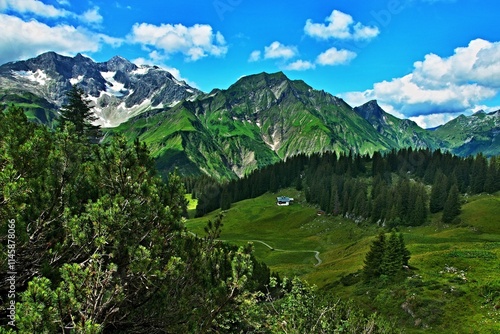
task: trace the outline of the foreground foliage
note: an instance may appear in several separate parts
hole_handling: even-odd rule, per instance
[[[104,144],[96,144],[69,120],[55,132],[29,122],[21,109],[11,108],[5,113],[0,113],[0,185],[2,189],[0,200],[0,316],[3,326],[0,332],[17,331],[24,333],[164,333],[241,332],[274,333],[332,332],[361,333],[391,332],[390,326],[375,315],[366,317],[350,304],[321,297],[314,289],[298,279],[291,281],[272,278],[267,266],[255,260],[250,246],[236,247],[219,241],[222,216],[208,225],[206,237],[199,238],[186,231],[183,218],[186,212],[184,189],[178,175],[172,173],[165,184],[157,175],[146,147],[137,141],[131,147],[119,136]],[[8,263],[9,222],[15,221],[15,263]],[[6,272],[16,271],[14,299],[10,295]],[[8,306],[15,300],[15,318],[9,323]]]

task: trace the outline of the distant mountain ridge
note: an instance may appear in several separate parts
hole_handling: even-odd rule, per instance
[[[112,131],[126,135],[131,140],[138,138],[148,144],[157,160],[160,170],[168,171],[175,166],[184,171],[193,171],[199,169],[218,178],[241,176],[250,171],[295,155],[331,151],[347,154],[351,152],[363,154],[411,146],[416,147],[436,147],[431,135],[411,121],[400,120],[386,113],[373,101],[355,110],[341,99],[323,91],[315,90],[301,80],[290,80],[281,72],[271,74],[263,73],[243,77],[226,90],[216,89],[207,94],[202,94],[192,101],[186,101],[161,112],[147,113],[137,116]]]
[[[98,124],[107,127],[114,127],[134,116],[152,108],[169,107],[181,101],[199,95],[200,91],[175,78],[168,72],[156,66],[138,66],[117,55],[106,62],[98,63],[78,53],[75,57],[62,56],[53,52],[49,52],[27,60],[8,63],[0,66],[0,94],[2,94],[4,103],[8,103],[9,99],[15,101],[19,99],[19,95],[32,94],[44,100],[44,106],[51,106],[54,113],[64,104],[66,93],[72,84],[78,84],[88,95],[94,106],[94,110],[99,119]]]
[[[480,152],[487,156],[495,156],[500,154],[500,110],[494,112],[488,113],[481,111],[469,116],[462,115],[437,128],[432,132],[435,137],[443,141],[443,147],[458,155],[465,156],[478,154]]]
[[[78,84],[87,93],[102,126],[108,127],[109,133],[122,133],[131,141],[138,138],[148,144],[160,170],[164,174],[176,167],[186,174],[205,173],[221,179],[240,177],[251,171],[294,155],[330,151],[347,154],[351,152],[363,154],[407,147],[451,150],[455,154],[467,155],[483,152],[488,155],[500,155],[500,147],[498,139],[500,111],[488,114],[480,113],[468,117],[462,116],[432,131],[420,128],[415,122],[388,114],[374,100],[353,108],[341,99],[326,92],[314,89],[301,80],[290,80],[283,72],[254,74],[241,78],[227,89],[215,89],[208,93],[204,93],[176,79],[168,72],[156,66],[138,66],[119,56],[113,57],[108,62],[97,63],[79,54],[74,57],[66,57],[50,52],[28,60],[9,63],[0,66],[0,105],[13,103],[24,107],[30,117],[49,124],[57,117],[57,111],[64,102],[66,92],[72,84]]]

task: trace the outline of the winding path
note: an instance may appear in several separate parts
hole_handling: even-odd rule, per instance
[[[249,241],[261,243],[262,244],[269,248],[271,250],[281,252],[288,252],[307,253],[312,253],[316,254],[314,255],[317,261],[318,262],[314,265],[316,266],[319,266],[322,262],[321,258],[319,257],[320,253],[319,251],[307,250],[288,250],[278,249],[271,246],[265,242],[260,240],[251,240]]]
[[[292,252],[299,253],[314,253],[314,256],[317,261],[317,263],[313,266],[318,266],[322,264],[322,261],[320,257],[320,253],[319,251],[309,250],[288,250],[278,249],[273,247],[267,243],[263,241],[259,240],[237,240],[240,241],[253,242],[257,242],[262,244],[270,249],[270,250],[280,252],[287,252],[294,253]],[[193,236],[197,236],[196,234],[190,231],[187,232],[193,235]],[[219,241],[226,242],[229,240],[220,240],[219,238]]]

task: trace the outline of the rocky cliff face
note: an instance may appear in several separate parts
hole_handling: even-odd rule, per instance
[[[116,56],[106,62],[97,63],[90,59],[79,54],[74,57],[66,57],[53,52],[49,52],[25,61],[13,62],[0,66],[0,89],[5,95],[15,97],[21,94],[29,93],[41,98],[54,107],[54,113],[65,103],[66,93],[73,83],[79,85],[87,94],[99,119],[98,124],[105,127],[114,127],[134,116],[151,109],[172,106],[180,101],[199,95],[201,92],[183,82],[176,79],[168,72],[156,66],[138,66],[121,57]]]

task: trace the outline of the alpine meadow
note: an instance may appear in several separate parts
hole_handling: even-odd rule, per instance
[[[309,2],[222,0],[204,2],[144,1],[0,0],[0,296],[0,334],[27,333],[125,334],[196,333],[388,333],[500,333],[500,31],[496,29],[500,5],[493,1],[432,0],[314,1]]]

